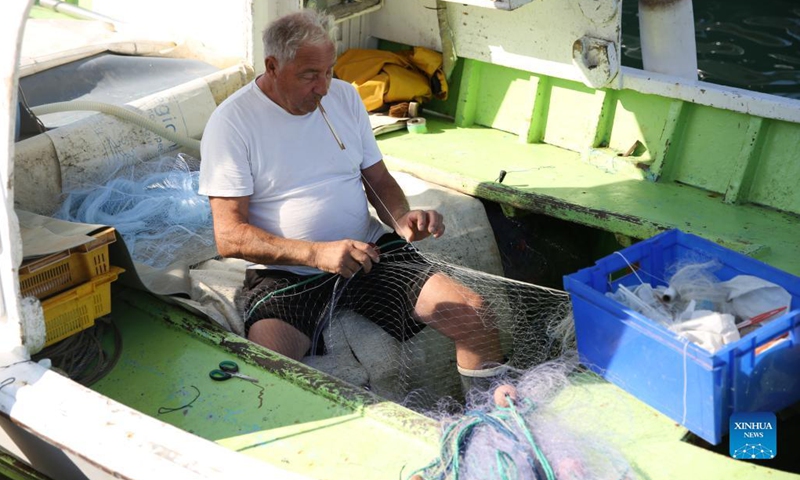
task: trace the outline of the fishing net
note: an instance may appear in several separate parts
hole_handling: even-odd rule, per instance
[[[381,261],[368,273],[361,272],[349,279],[325,273],[299,280],[295,277],[277,278],[262,290],[237,298],[241,320],[272,318],[286,319],[306,333],[312,345],[303,362],[438,420],[445,429],[442,456],[418,475],[428,478],[628,478],[627,462],[597,439],[588,444],[584,433],[571,432],[565,410],[553,407],[552,400],[571,385],[576,367],[574,329],[567,293],[458,266],[456,256],[425,254],[399,240],[379,245]],[[197,194],[197,160],[181,154],[121,167],[103,184],[83,185],[66,193],[58,217],[67,220],[114,226],[120,232],[135,262],[163,269],[189,254],[201,259],[216,256],[208,199]],[[473,354],[486,359],[496,376],[465,382],[457,367]],[[515,386],[515,400],[501,407],[492,399],[495,386]],[[420,314],[419,297],[430,282],[446,286],[441,296],[427,296],[426,315]]]
[[[199,161],[187,155],[181,153],[174,156],[167,156],[123,166],[110,174],[108,181],[98,184],[79,184],[65,192],[61,206],[54,216],[63,220],[114,226],[123,238],[134,261],[156,268],[163,268],[187,256],[206,259],[216,255],[210,209],[207,197],[198,195],[198,169]]]
[[[380,260],[369,273],[360,272],[350,279],[323,273],[297,281],[294,277],[270,283],[268,293],[256,290],[242,303],[242,317],[312,319],[309,324],[297,324],[300,330],[310,332],[311,350],[303,362],[435,419],[442,424],[441,454],[429,466],[401,477],[420,479],[625,479],[637,477],[626,460],[605,437],[608,433],[589,429],[573,430],[581,403],[593,403],[574,391],[587,377],[602,383],[595,375],[581,370],[577,361],[571,305],[567,293],[462,267],[440,256],[415,251],[414,247],[384,244],[380,246]],[[506,368],[498,375],[473,383],[462,381],[457,364],[460,357],[456,343],[465,340],[474,351],[489,355],[498,347]],[[443,294],[435,300],[438,317],[422,326],[415,309],[420,287],[436,277],[446,277],[457,294]],[[514,399],[498,403],[497,390],[514,388]]]
[[[522,373],[515,379],[507,379],[490,395],[475,395],[465,413],[440,417],[443,427],[440,456],[426,466],[412,473],[411,480],[443,480],[447,479],[480,480],[489,479],[562,480],[613,479],[624,480],[636,478],[635,472],[627,461],[606,438],[610,435],[601,425],[582,425],[576,421],[585,406],[575,399],[580,395],[562,395],[567,388],[578,392],[592,385],[590,377],[580,374],[575,355],[566,355],[562,358],[537,365]]]
[[[445,397],[463,400],[462,383],[457,368],[457,345],[497,363],[504,363],[513,369],[522,370],[562,355],[574,342],[568,297],[564,292],[508,279],[461,267],[431,254],[421,255],[403,241],[403,247],[393,249],[393,245],[380,245],[381,259],[368,274],[360,273],[349,279],[329,274],[320,274],[298,282],[295,278],[279,279],[263,290],[253,289],[251,297],[243,303],[243,319],[252,321],[264,318],[279,318],[290,322],[311,338],[310,357],[304,359],[306,363],[418,410],[430,408]],[[416,303],[426,282],[437,281],[450,288],[450,293],[421,309]],[[423,323],[421,310],[432,312]]]

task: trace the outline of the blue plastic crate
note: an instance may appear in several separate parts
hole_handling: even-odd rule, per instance
[[[579,355],[582,363],[597,373],[669,417],[712,444],[718,444],[727,432],[730,415],[735,412],[777,411],[800,401],[800,278],[691,234],[670,230],[600,260],[593,266],[564,277],[564,288],[571,294]],[[790,311],[712,354],[636,312],[605,296],[606,292],[615,291],[620,283],[630,287],[641,283],[626,264],[626,260],[636,267],[639,277],[653,286],[664,285],[672,267],[679,262],[704,262],[715,258],[723,267],[714,274],[723,282],[741,274],[753,275],[780,285],[793,296]],[[778,338],[780,342],[769,345]]]

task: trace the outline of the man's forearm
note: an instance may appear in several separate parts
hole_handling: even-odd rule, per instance
[[[392,176],[388,174],[383,177],[375,185],[368,183],[366,190],[368,199],[375,208],[380,219],[384,223],[394,229],[396,228],[396,220],[409,211],[409,205],[405,194]]]
[[[218,235],[218,249],[220,254],[226,257],[239,258],[259,264],[270,265],[294,265],[313,266],[314,254],[313,243],[308,241],[289,239],[271,234],[257,227],[247,224],[239,224],[231,230],[222,235]]]
[[[378,252],[373,246],[360,241],[349,239],[326,242],[313,242],[283,238],[272,234],[248,224],[240,224],[218,237],[218,251],[224,256],[240,258],[260,264],[280,266],[296,265],[313,267],[322,271],[341,275],[348,279],[362,269],[368,273],[373,263],[379,261]]]
[[[404,194],[398,186],[395,191],[391,189],[382,194],[380,198],[385,208],[376,208],[379,217],[384,223],[392,228],[396,228],[396,221],[409,211],[409,204]]]

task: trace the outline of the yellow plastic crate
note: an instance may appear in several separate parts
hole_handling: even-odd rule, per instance
[[[94,239],[87,243],[64,251],[26,262],[20,267],[19,278],[22,297],[31,296],[43,299],[81,284],[97,276],[109,272],[109,260],[108,245],[116,240],[114,228],[107,228],[93,235]]]
[[[111,265],[106,273],[96,276],[89,281],[77,287],[42,301],[42,305],[44,312],[46,331],[45,347],[94,325],[96,319],[111,312],[111,297],[110,290],[111,284],[125,270]]]

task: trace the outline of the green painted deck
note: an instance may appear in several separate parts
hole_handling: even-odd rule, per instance
[[[124,338],[122,354],[115,368],[92,389],[142,412],[243,454],[319,479],[405,479],[415,468],[425,465],[438,453],[439,429],[433,421],[273,353],[224,330],[184,310],[139,291],[120,287],[114,294],[112,315]],[[794,479],[798,476],[734,460],[682,441],[686,430],[620,389],[591,373],[575,376],[575,385],[562,391],[554,403],[556,409],[569,411],[575,422],[568,425],[582,442],[594,437],[617,448],[641,478],[653,479],[698,478],[741,480],[757,478]],[[255,377],[264,388],[262,399],[256,386],[238,378],[216,383],[207,374],[223,359],[237,360],[244,374]]]
[[[459,59],[450,79],[450,97],[444,102],[435,100],[426,105],[427,111],[445,116],[428,116],[428,134],[412,135],[402,131],[379,136],[379,144],[391,169],[404,171],[433,182],[519,210],[545,214],[636,239],[643,239],[673,227],[696,234],[795,274],[800,274],[800,191],[796,187],[800,164],[796,161],[800,137],[800,124],[733,111],[673,98],[626,89],[592,89],[580,83],[469,59]],[[497,181],[500,170],[509,172],[502,184]],[[384,42],[383,48],[396,49],[406,47]],[[707,92],[700,83],[699,94]]]
[[[396,480],[404,466],[408,472],[425,464],[435,455],[438,442],[436,425],[423,417],[257,346],[179,308],[164,303],[145,293],[127,289],[115,294],[113,301],[113,317],[124,338],[122,354],[115,368],[91,388],[105,395],[153,417],[239,452],[314,478],[325,479],[355,478]],[[255,384],[235,378],[220,382],[210,379],[207,373],[225,359],[237,361],[242,373],[258,378],[263,394]]]
[[[653,182],[603,170],[583,160],[581,153],[545,143],[522,143],[516,134],[481,126],[459,127],[446,119],[427,117],[428,134],[411,134],[401,131],[379,136],[379,145],[390,168],[403,171],[462,192],[523,210],[545,214],[638,239],[647,238],[661,231],[674,228],[698,235],[747,254],[794,274],[800,274],[800,222],[795,215],[753,205],[736,205],[723,202],[718,194],[676,182]],[[508,172],[502,184],[497,182],[500,170]]]

